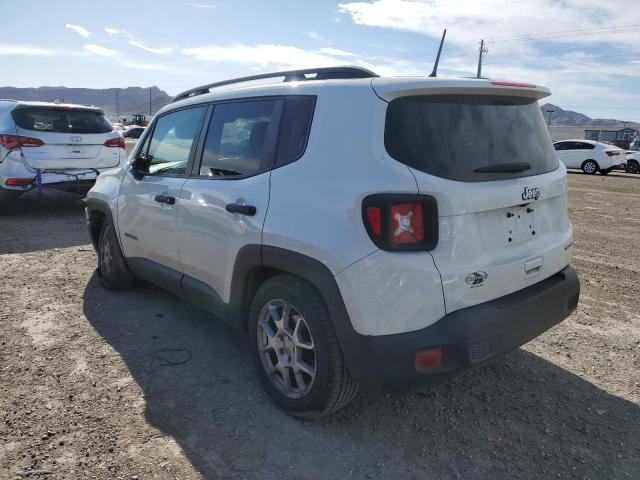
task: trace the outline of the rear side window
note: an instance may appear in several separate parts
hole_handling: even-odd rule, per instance
[[[591,150],[595,148],[595,145],[587,143],[576,142],[576,149],[589,150]]]
[[[254,100],[219,104],[215,106],[205,139],[199,175],[210,177],[241,176],[253,175],[267,167],[267,163],[273,161],[273,152],[274,140],[280,116],[282,100]]]
[[[432,175],[452,180],[470,182],[506,179],[537,175],[555,170],[558,166],[558,161],[537,101],[525,98],[496,96],[445,95],[402,97],[391,101],[387,109],[385,132],[385,144],[387,151],[394,159],[411,167]]]
[[[279,136],[276,162],[276,166],[287,164],[299,159],[304,153],[308,139],[315,106],[315,97],[299,96],[292,96],[285,99],[282,123]]]
[[[86,134],[97,133],[97,134],[110,132],[114,129],[102,112],[79,109],[69,109],[50,107],[22,107],[16,109],[12,112],[12,116],[15,122],[18,127],[27,130],[54,133]]]

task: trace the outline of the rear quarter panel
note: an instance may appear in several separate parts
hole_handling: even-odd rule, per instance
[[[417,193],[416,182],[407,167],[386,158],[383,142],[384,122],[387,103],[378,98],[370,87],[364,88],[360,82],[346,81],[339,88],[331,87],[321,91],[317,99],[315,113],[307,148],[302,158],[272,171],[269,205],[263,232],[263,243],[303,254],[323,262],[335,275],[344,268],[376,250],[364,227],[361,210],[362,199],[368,194],[384,192]]]

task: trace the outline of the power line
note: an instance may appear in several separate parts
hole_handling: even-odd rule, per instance
[[[630,51],[624,54],[606,55],[591,55],[579,56],[551,57],[547,57],[539,58],[534,60],[514,61],[510,61],[490,62],[489,61],[490,65],[509,64],[509,65],[516,64],[521,64],[538,63],[546,61],[549,62],[553,62],[575,60],[586,60],[602,58],[627,57],[633,57],[640,55],[640,51]]]

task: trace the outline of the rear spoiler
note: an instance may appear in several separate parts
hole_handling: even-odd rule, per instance
[[[449,94],[462,95],[498,95],[522,97],[538,100],[548,96],[552,93],[544,87],[526,83],[511,82],[482,79],[446,79],[422,77],[404,78],[374,78],[371,83],[376,94],[382,99],[389,102],[399,97],[425,95],[445,95]]]

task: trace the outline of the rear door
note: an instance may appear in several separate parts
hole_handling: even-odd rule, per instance
[[[262,241],[262,231],[269,200],[269,188],[270,170],[274,162],[275,147],[283,104],[283,99],[266,98],[259,99],[231,101],[215,105],[202,138],[199,158],[194,163],[192,175],[183,185],[178,216],[178,243],[181,262],[187,283],[195,279],[214,291],[224,302],[228,302],[233,269],[239,250],[246,245],[260,245]],[[192,292],[186,285],[185,292]]]
[[[106,142],[119,136],[100,110],[75,107],[35,106],[18,106],[12,113],[18,135],[36,138],[44,143],[40,146],[23,149],[24,158],[29,167],[43,169],[108,168],[117,166],[124,152],[121,148],[105,145]]]
[[[120,239],[124,254],[134,265],[137,260],[149,260],[177,272],[181,271],[178,253],[176,226],[176,213],[182,201],[181,190],[186,178],[187,165],[195,150],[206,107],[199,106],[169,112],[155,119],[152,133],[147,136],[138,153],[137,167],[145,172],[142,178],[137,178],[129,167],[122,183],[118,200],[118,213],[117,217]],[[169,287],[179,288],[179,276],[173,275],[178,284]]]
[[[572,233],[567,213],[566,170],[558,162],[537,102],[532,98],[494,95],[423,95],[398,98],[390,102],[387,112],[385,138],[386,151],[394,158],[409,166],[414,174],[421,193],[432,196],[437,200],[439,217],[439,243],[431,253],[441,275],[447,312],[488,301],[521,289],[555,274],[568,264]]]

